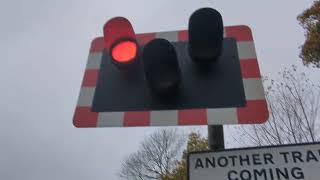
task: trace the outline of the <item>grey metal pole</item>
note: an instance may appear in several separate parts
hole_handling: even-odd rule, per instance
[[[208,138],[209,146],[210,150],[221,150],[225,148],[224,144],[224,140],[223,125],[208,125]]]

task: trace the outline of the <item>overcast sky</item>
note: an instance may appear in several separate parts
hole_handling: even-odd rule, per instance
[[[124,157],[137,149],[142,139],[155,130],[155,128],[113,128],[91,129],[75,129],[72,124],[72,118],[77,100],[87,58],[90,42],[94,37],[102,35],[102,26],[109,19],[115,16],[125,16],[131,21],[136,32],[150,32],[186,29],[189,15],[198,8],[208,6],[216,8],[222,13],[225,25],[237,25],[242,24],[249,25],[253,31],[259,63],[263,75],[274,76],[278,71],[291,64],[302,66],[298,57],[299,47],[304,41],[303,30],[296,20],[296,16],[312,4],[312,0],[281,0],[255,1],[243,0],[239,1],[231,0],[130,0],[92,0],[88,1],[70,0],[1,0],[0,7],[0,50],[1,54],[0,79],[0,179],[7,180],[65,180],[86,180],[90,179],[99,180],[113,180],[118,179],[116,174]],[[232,147],[232,142],[227,145]]]

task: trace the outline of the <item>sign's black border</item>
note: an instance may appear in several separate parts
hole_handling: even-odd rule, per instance
[[[312,142],[310,143],[304,143],[294,144],[276,145],[265,146],[253,147],[237,148],[225,149],[215,150],[197,151],[188,153],[187,158],[187,180],[190,180],[190,173],[189,166],[190,160],[189,162],[190,156],[190,155],[195,154],[212,153],[217,152],[221,152],[238,151],[248,150],[259,149],[274,148],[289,147],[296,146],[313,145],[320,145],[320,142]]]

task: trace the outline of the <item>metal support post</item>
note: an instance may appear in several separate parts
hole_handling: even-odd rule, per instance
[[[210,150],[221,150],[225,148],[224,144],[224,140],[223,125],[208,125],[208,138],[209,146]]]

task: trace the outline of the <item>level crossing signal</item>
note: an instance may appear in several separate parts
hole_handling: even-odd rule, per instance
[[[73,121],[76,127],[102,127],[125,126],[153,126],[186,125],[233,124],[264,123],[268,117],[268,111],[256,56],[251,32],[249,28],[245,26],[224,27],[221,14],[217,10],[210,8],[200,8],[189,17],[188,30],[154,33],[136,34],[129,20],[123,17],[114,17],[103,26],[103,37],[96,38],[92,43],[84,77]]]

